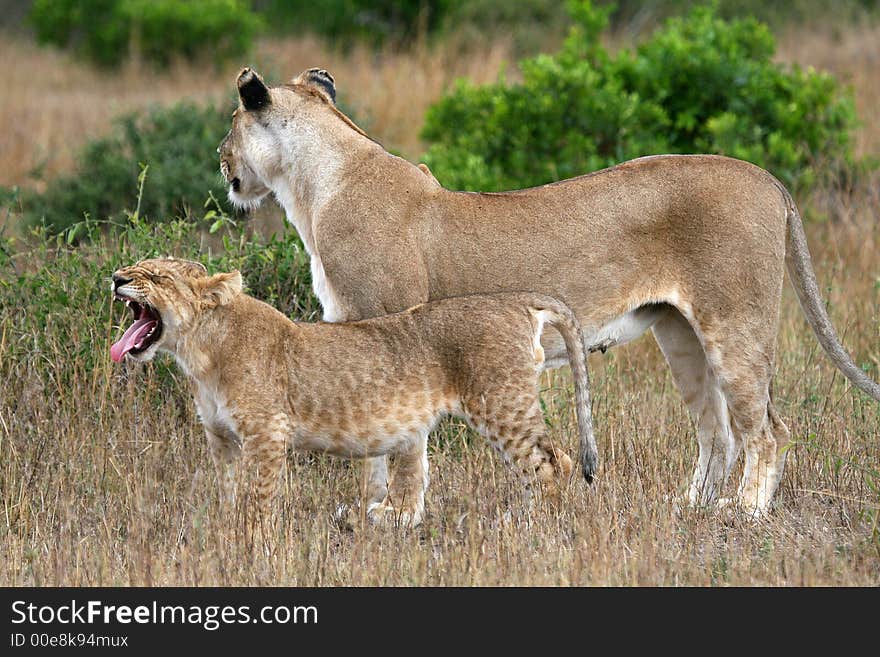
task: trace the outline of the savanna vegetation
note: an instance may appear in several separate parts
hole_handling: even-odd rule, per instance
[[[36,1],[19,21],[6,25],[0,48],[15,93],[0,97],[0,313],[0,577],[5,585],[279,585],[634,585],[880,585],[880,407],[845,383],[818,346],[789,287],[784,291],[775,397],[793,435],[776,510],[762,522],[703,510],[676,509],[696,456],[695,432],[656,345],[648,338],[589,359],[602,472],[593,487],[573,479],[558,508],[540,507],[528,517],[519,511],[518,483],[494,452],[457,422],[444,423],[432,441],[428,516],[422,528],[408,532],[342,526],[333,518],[338,504],[358,497],[361,468],[323,456],[291,454],[270,553],[263,550],[265,533],[246,516],[221,514],[212,467],[185,381],[170,359],[114,366],[108,355],[126,311],[110,299],[108,277],[117,266],[168,253],[202,261],[213,271],[241,269],[250,291],[295,319],[316,320],[320,310],[311,292],[307,255],[272,206],[251,216],[235,215],[227,204],[214,150],[228,127],[236,70],[248,62],[276,83],[316,64],[334,73],[344,110],[388,148],[414,161],[428,161],[441,182],[452,188],[503,189],[557,180],[650,152],[721,152],[763,164],[796,189],[823,293],[843,341],[870,376],[880,379],[880,131],[871,119],[880,107],[880,33],[874,1],[845,1],[831,17],[813,0],[777,5],[731,0],[707,9],[682,0],[561,5],[549,2],[294,2],[211,0],[212,23],[164,3],[100,0],[102,21],[83,23],[82,3]],[[563,371],[543,378],[546,420],[560,441],[575,445],[570,379]],[[150,35],[174,30],[187,45],[156,54]],[[226,15],[243,30],[230,35]]]

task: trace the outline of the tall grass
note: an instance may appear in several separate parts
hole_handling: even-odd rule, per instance
[[[110,300],[107,277],[117,265],[162,252],[201,258],[215,269],[242,267],[253,291],[296,317],[315,317],[308,278],[296,279],[305,259],[293,235],[280,243],[254,243],[230,233],[213,250],[195,226],[179,222],[161,226],[138,225],[115,238],[95,236],[92,243],[70,250],[61,238],[2,259],[0,270],[0,549],[0,581],[8,585],[289,584],[293,585],[476,584],[702,585],[717,584],[880,584],[880,407],[849,388],[818,347],[789,289],[785,291],[775,396],[794,438],[776,509],[769,519],[756,523],[734,516],[690,510],[679,516],[671,499],[682,493],[696,455],[694,431],[658,350],[649,338],[592,359],[594,410],[603,467],[593,487],[573,479],[559,508],[539,507],[528,517],[522,513],[516,479],[487,446],[456,423],[445,424],[433,440],[427,521],[413,532],[382,531],[358,524],[352,532],[333,520],[337,504],[357,499],[361,469],[329,457],[291,454],[271,553],[246,517],[224,514],[218,505],[213,471],[184,378],[168,358],[146,365],[112,365],[108,353],[126,313]],[[876,378],[880,367],[877,211],[862,206],[856,222],[828,222],[810,228],[810,241],[833,319],[860,363]],[[569,376],[557,372],[543,378],[547,418],[555,438],[575,449]]]
[[[389,51],[377,54],[360,47],[344,55],[330,50],[313,38],[262,41],[252,61],[242,62],[219,69],[177,64],[164,74],[129,64],[116,74],[97,71],[64,54],[40,48],[17,37],[4,35],[0,42],[0,57],[7,65],[9,88],[16,92],[0,94],[0,186],[40,186],[42,180],[73,168],[73,157],[85,141],[106,134],[113,118],[123,113],[184,100],[215,104],[235,97],[234,78],[240,66],[255,65],[273,83],[284,82],[309,66],[321,66],[330,70],[336,79],[340,95],[385,146],[417,159],[423,149],[418,137],[424,111],[456,77],[467,76],[480,83],[494,80],[509,51],[503,43],[482,44],[464,58],[452,46],[429,48],[423,44],[402,53]]]

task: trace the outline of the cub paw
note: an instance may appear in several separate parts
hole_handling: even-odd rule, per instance
[[[571,458],[565,453],[558,450],[556,452],[556,467],[562,477],[566,479],[569,478],[573,470],[573,463]]]
[[[393,527],[414,528],[421,524],[423,515],[422,511],[418,509],[409,509],[405,508],[400,510],[397,509],[386,500],[380,503],[374,503],[369,506],[367,512],[367,516],[372,524],[388,527]]]

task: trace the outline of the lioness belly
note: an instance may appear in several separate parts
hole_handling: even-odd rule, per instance
[[[594,329],[584,326],[583,331],[585,346],[589,351],[604,351],[612,347],[629,342],[639,337],[652,327],[668,310],[669,306],[662,304],[648,304],[618,316]],[[542,369],[551,369],[567,365],[568,361],[564,344],[557,331],[547,331],[542,338],[546,359]]]

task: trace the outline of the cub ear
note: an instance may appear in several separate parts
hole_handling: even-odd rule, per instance
[[[242,292],[243,281],[239,270],[227,273],[220,273],[198,280],[197,284],[198,288],[197,290],[203,302],[210,307],[214,307],[224,305],[231,302],[236,296]]]
[[[268,88],[258,74],[250,68],[244,68],[240,73],[237,79],[237,85],[240,98],[243,105],[246,110],[259,110],[266,106],[271,102]]]
[[[292,84],[299,84],[311,87],[324,95],[331,103],[335,104],[336,96],[336,92],[335,81],[333,77],[328,71],[318,68],[311,68],[302,72],[292,80]]]

